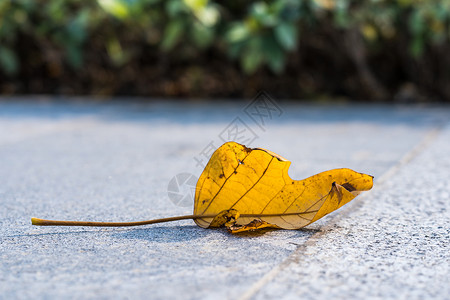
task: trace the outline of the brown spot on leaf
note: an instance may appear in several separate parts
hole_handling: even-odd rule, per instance
[[[337,182],[333,182],[332,184],[332,188],[330,192],[330,196],[332,196],[336,195],[338,199],[338,205],[342,201],[343,195],[341,191],[336,183]]]
[[[356,188],[354,186],[349,183],[345,183],[341,186],[344,187],[347,191],[352,192],[356,190]]]
[[[241,145],[245,148],[243,150],[248,153],[249,153],[254,149],[250,148],[246,147],[247,146]]]

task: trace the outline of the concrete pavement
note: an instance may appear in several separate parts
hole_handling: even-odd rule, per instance
[[[84,298],[227,299],[304,298],[308,299],[349,298],[370,298],[446,299],[449,294],[449,227],[450,107],[425,107],[346,105],[298,105],[291,103],[278,103],[281,113],[274,115],[262,125],[245,113],[246,102],[193,103],[177,102],[97,102],[13,99],[0,101],[0,248],[0,299]],[[192,213],[192,207],[178,207],[167,197],[168,182],[177,174],[187,172],[199,177],[202,170],[200,161],[206,159],[209,144],[218,146],[238,125],[241,131],[236,137],[252,141],[250,146],[267,148],[292,161],[290,177],[300,179],[331,168],[346,167],[376,176],[375,189],[340,210],[300,231],[268,231],[263,234],[234,236],[223,230],[208,230],[197,227],[191,220],[136,228],[85,228],[31,227],[29,217],[103,221],[141,220]]]

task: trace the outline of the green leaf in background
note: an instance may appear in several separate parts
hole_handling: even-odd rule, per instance
[[[173,19],[175,20],[170,21],[164,32],[164,36],[161,44],[161,48],[166,51],[172,49],[181,37],[184,32],[185,24],[182,20],[183,19]]]
[[[350,1],[346,0],[340,0],[342,1],[338,1],[334,2],[336,3],[335,7],[333,7],[334,17],[334,21],[338,27],[345,28],[346,28],[350,27],[351,23],[353,20],[349,13],[349,7]]]
[[[210,5],[208,0],[183,0],[185,4],[189,7],[198,20],[206,26],[211,26],[215,25],[218,21],[220,17],[219,11],[215,5]]]
[[[208,0],[183,0],[184,3],[189,7],[194,10],[200,10],[206,7],[208,3]]]
[[[129,14],[128,4],[124,1],[118,0],[97,0],[99,4],[105,11],[118,18],[118,19],[122,19],[126,18]]]
[[[410,44],[409,48],[410,52],[413,57],[417,58],[422,54],[424,49],[424,45],[422,37],[418,36],[414,38]]]
[[[262,47],[262,41],[261,37],[255,37],[250,40],[246,47],[241,56],[241,65],[245,73],[250,74],[255,72],[260,66],[264,61],[264,55]]]
[[[245,73],[250,74],[255,72],[258,67],[262,64],[264,57],[261,53],[253,53],[250,51],[245,51],[241,57],[241,65]]]
[[[272,35],[269,35],[264,38],[263,43],[263,49],[265,60],[270,68],[274,73],[279,74],[284,70],[286,57],[285,53],[281,47],[277,43]]]
[[[219,21],[220,17],[220,16],[219,12],[216,7],[209,5],[211,6],[204,7],[203,9],[196,11],[195,16],[206,26],[214,26]]]
[[[275,36],[280,45],[286,50],[293,50],[296,48],[297,44],[297,29],[294,24],[283,22],[282,22],[274,28],[274,30]]]
[[[412,56],[417,58],[423,53],[424,45],[424,41],[423,36],[426,29],[427,28],[423,14],[423,11],[417,10],[412,12],[410,17],[408,21],[409,28],[412,35],[412,41],[409,46],[409,49]]]
[[[183,1],[177,0],[168,0],[165,7],[169,17],[175,18],[176,17],[182,13],[187,12],[188,10],[187,6],[185,5]]]
[[[226,34],[226,39],[228,43],[232,44],[234,43],[241,42],[249,37],[250,33],[250,32],[247,27],[244,23],[238,22],[240,23],[236,23],[232,24]]]
[[[115,66],[121,66],[128,62],[128,61],[131,57],[131,53],[128,52],[123,49],[119,41],[115,38],[111,38],[108,42],[107,47],[107,51],[109,56],[111,60]]]
[[[75,43],[79,43],[80,44],[84,42],[88,34],[87,30],[90,13],[89,10],[85,9],[75,16],[74,20],[67,25],[67,30],[70,36],[70,39],[74,41]]]
[[[69,43],[65,45],[66,54],[68,63],[74,68],[77,69],[81,68],[83,64],[83,57],[82,50],[79,44]]]
[[[272,27],[276,25],[278,21],[277,17],[267,4],[264,2],[257,2],[251,7],[250,12],[251,17],[259,24],[263,26],[264,27]]]
[[[4,72],[9,75],[13,75],[17,73],[19,68],[19,62],[17,57],[15,53],[10,49],[6,47],[0,46],[0,65]]]
[[[204,26],[204,25],[199,22],[196,22],[192,25],[190,33],[191,37],[197,47],[201,48],[205,48],[207,47],[213,42],[214,38],[214,32],[212,28]]]

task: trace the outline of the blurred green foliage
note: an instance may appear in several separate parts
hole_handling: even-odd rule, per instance
[[[78,70],[86,66],[91,48],[104,49],[110,64],[119,67],[145,56],[147,50],[189,60],[201,57],[210,50],[225,54],[232,61],[236,61],[245,74],[251,74],[265,68],[276,74],[282,74],[289,64],[289,55],[297,51],[305,34],[319,27],[337,31],[355,30],[363,37],[365,52],[372,53],[391,50],[385,47],[394,39],[405,39],[404,55],[419,59],[424,54],[427,47],[447,43],[450,37],[450,0],[370,0],[362,1],[340,0],[276,0],[272,1],[152,0],[0,0],[0,73],[7,77],[19,75],[25,69],[33,68],[33,61],[44,61],[51,73],[58,74],[66,68]],[[30,53],[33,59],[21,59]],[[23,41],[32,40],[32,44]]]

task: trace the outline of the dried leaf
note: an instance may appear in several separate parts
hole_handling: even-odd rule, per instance
[[[200,227],[209,228],[226,226],[232,233],[237,233],[268,228],[299,229],[315,221],[346,204],[363,191],[371,190],[374,177],[347,169],[338,169],[327,171],[299,181],[291,179],[287,173],[291,162],[272,152],[261,148],[251,149],[234,142],[228,142],[215,151],[202,174],[197,182],[193,215],[180,216],[142,221],[127,222],[62,221],[31,218],[32,225],[42,226],[87,226],[106,227],[137,226],[182,220],[193,219]]]
[[[272,152],[261,148],[251,149],[234,142],[228,142],[215,151],[198,181],[196,188],[194,211],[195,216],[209,216],[202,218],[195,218],[196,224],[204,228],[226,225],[233,233],[269,227],[288,229],[299,229],[319,219],[344,205],[356,197],[360,192],[370,190],[373,184],[373,177],[347,169],[338,169],[327,171],[299,181],[291,179],[287,173],[291,162]]]
[[[232,224],[234,225],[227,226],[229,230],[233,233],[239,233],[249,231],[254,231],[259,229],[268,228],[280,228],[275,225],[271,224],[270,224],[266,222],[259,219],[255,219],[246,225]]]

